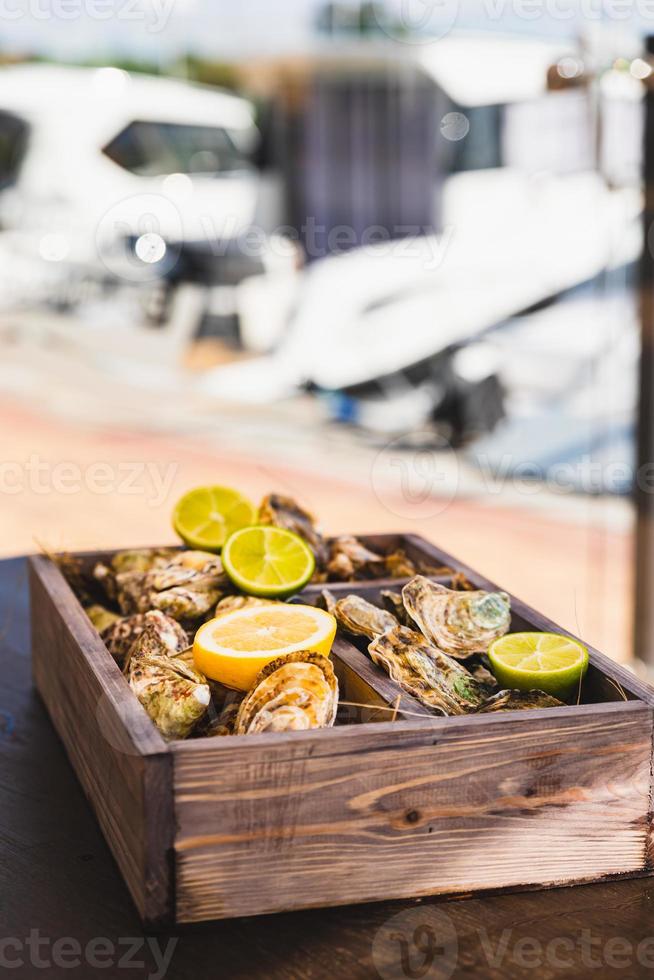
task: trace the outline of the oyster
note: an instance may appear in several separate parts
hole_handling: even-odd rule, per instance
[[[374,640],[369,647],[369,653],[374,663],[383,668],[398,685],[426,706],[448,715],[460,715],[477,711],[487,698],[487,690],[462,665],[427,642],[422,635],[413,630],[399,626]]]
[[[216,682],[209,680],[213,703],[212,707],[196,732],[201,737],[225,737],[234,734],[236,720],[240,706],[246,695],[242,692],[238,692],[225,688]]]
[[[177,620],[197,621],[209,613],[223,594],[231,587],[218,556],[202,552],[176,552],[164,559],[161,553],[148,571],[133,569],[116,573],[113,579],[116,600],[123,614],[130,615],[157,609]],[[96,576],[102,574],[96,566]]]
[[[316,603],[318,607],[323,609],[333,615],[335,615],[335,610],[337,601],[333,593],[327,589],[323,589]]]
[[[113,601],[117,600],[119,589],[117,577],[125,575],[143,575],[156,566],[165,564],[173,558],[177,552],[174,548],[168,549],[145,549],[122,551],[114,555],[108,565],[103,562],[97,563],[93,570],[93,577],[102,587],[106,595]]]
[[[486,653],[491,643],[508,632],[511,624],[510,599],[506,593],[468,592],[455,592],[422,576],[417,576],[403,588],[404,604],[409,614],[427,639],[443,651],[457,658],[464,659],[475,653]]]
[[[385,574],[391,578],[410,578],[416,575],[417,569],[413,561],[409,558],[404,550],[398,548],[398,550],[386,556],[384,560],[385,568]]]
[[[490,663],[485,655],[475,655],[465,661],[465,667],[472,675],[478,681],[483,685],[488,692],[489,696],[499,691],[499,685],[495,677],[490,669]]]
[[[384,606],[388,612],[395,616],[395,617],[401,625],[412,629],[416,627],[406,610],[401,593],[390,591],[382,591],[380,595]]]
[[[255,686],[242,703],[239,709],[234,730],[237,735],[270,732],[298,731],[334,726],[338,707],[338,684],[331,662],[326,658],[314,653],[300,652],[280,657],[269,664],[260,672]]]
[[[326,563],[328,552],[327,544],[317,524],[316,518],[308,511],[302,507],[292,498],[277,494],[272,494],[264,498],[260,506],[258,516],[259,523],[266,525],[273,525],[288,530],[297,534],[306,541],[314,554],[318,568],[322,568]]]
[[[176,621],[157,610],[151,610],[144,614],[138,614],[128,617],[118,618],[100,633],[109,651],[119,665],[128,666],[128,655],[135,642],[145,630],[149,628],[155,631],[159,639],[170,655],[178,654],[189,647],[189,638],[185,631]]]
[[[383,573],[385,558],[367,548],[354,536],[342,536],[331,540],[327,570],[329,580],[350,581],[360,579],[380,577]]]
[[[122,617],[100,605],[93,605],[85,608],[85,612],[100,635]]]
[[[523,710],[542,708],[562,707],[566,705],[554,697],[541,691],[532,691],[526,692],[507,690],[493,696],[479,708],[479,713],[489,713],[502,711]]]
[[[397,627],[399,623],[395,616],[385,610],[374,605],[357,595],[349,595],[335,602],[329,610],[335,617],[339,626],[349,633],[366,637],[371,640],[384,633]]]
[[[277,604],[275,600],[242,595],[230,595],[220,600],[217,605],[214,613],[215,617],[244,608],[267,605]]]
[[[211,700],[210,688],[203,676],[178,658],[172,658],[168,655],[168,649],[162,642],[154,628],[148,627],[133,645],[130,655],[129,674],[129,684],[150,717],[163,735],[168,739],[186,738],[205,715]]]

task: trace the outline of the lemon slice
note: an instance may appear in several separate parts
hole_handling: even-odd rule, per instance
[[[589,659],[586,647],[578,641],[564,635],[548,633],[518,633],[505,635],[492,643],[488,653],[494,675],[502,687],[522,691],[539,690],[563,700],[577,694],[582,680],[588,668]]]
[[[193,489],[180,499],[173,512],[173,525],[176,532],[188,547],[202,551],[219,552],[227,539],[233,532],[255,522],[256,512],[250,501],[237,491],[227,487],[212,486]]]
[[[304,540],[292,532],[272,526],[248,527],[234,533],[225,544],[222,556],[224,569],[237,587],[247,594],[265,598],[289,596],[298,591],[310,580],[315,569],[314,555]]]
[[[248,691],[252,688],[259,673],[270,662],[285,654],[302,651],[313,652],[329,656],[336,633],[336,620],[331,614],[310,606],[272,603],[264,606],[247,607],[224,615],[205,624],[196,634],[193,653],[196,666],[204,675],[231,688]]]

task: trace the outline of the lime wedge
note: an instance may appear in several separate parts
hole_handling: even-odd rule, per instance
[[[523,691],[540,690],[562,700],[576,697],[589,663],[588,651],[580,642],[564,635],[548,633],[518,633],[505,635],[492,643],[488,655],[494,675],[503,688]]]
[[[180,499],[173,512],[173,525],[176,532],[189,548],[211,552],[219,552],[227,539],[234,531],[255,523],[256,511],[250,501],[237,491],[220,485],[193,489]]]
[[[289,531],[272,526],[255,526],[236,531],[225,544],[222,556],[224,569],[237,587],[247,594],[262,597],[286,597],[300,590],[312,577],[315,567],[315,559],[308,545],[297,535]]]

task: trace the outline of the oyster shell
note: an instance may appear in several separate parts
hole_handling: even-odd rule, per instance
[[[220,597],[231,587],[218,556],[202,552],[176,552],[166,557],[158,552],[153,565],[146,571],[132,568],[114,574],[113,585],[116,600],[123,615],[129,615],[147,612],[152,609],[157,609],[177,620],[193,622],[202,618],[213,609]],[[106,575],[100,566],[96,566],[95,577]]]
[[[369,647],[370,656],[377,665],[383,668],[398,685],[426,706],[447,715],[460,715],[474,712],[487,700],[487,690],[462,665],[427,642],[422,635],[413,630],[399,626],[374,640]]]
[[[331,540],[329,558],[326,568],[329,580],[344,581],[380,577],[383,573],[385,562],[384,557],[366,548],[355,536],[342,536]]]
[[[316,603],[316,605],[333,615],[335,615],[335,609],[337,601],[333,593],[327,589],[323,589]]]
[[[151,610],[144,614],[138,614],[128,617],[118,618],[102,631],[101,635],[108,649],[118,664],[128,666],[128,656],[132,647],[141,634],[148,628],[153,629],[170,656],[179,653],[189,647],[189,638],[185,631],[176,621],[157,610]]]
[[[214,612],[216,618],[227,613],[241,609],[250,607],[277,604],[275,600],[260,598],[252,596],[237,595],[227,596],[219,601]]]
[[[316,517],[297,503],[293,498],[277,494],[272,494],[264,498],[259,509],[258,519],[260,524],[277,526],[295,533],[305,540],[314,554],[318,568],[322,568],[326,562],[328,554],[327,544],[317,524]]]
[[[150,717],[163,735],[169,739],[182,739],[188,736],[207,712],[211,699],[210,688],[203,676],[178,658],[171,658],[155,629],[150,627],[143,632],[132,647],[129,668],[129,684]]]
[[[510,599],[506,593],[470,592],[455,592],[422,576],[417,576],[403,588],[404,604],[409,614],[427,639],[443,651],[462,660],[476,653],[486,653],[491,643],[508,632],[511,624]]]
[[[177,553],[175,549],[145,549],[121,551],[114,555],[108,565],[103,562],[97,563],[93,570],[93,577],[101,586],[108,597],[114,602],[118,599],[119,586],[117,580],[118,576],[129,575],[143,575],[158,565],[164,565],[174,557]]]
[[[368,602],[360,596],[354,595],[349,595],[335,602],[329,610],[335,617],[340,627],[349,633],[366,637],[371,640],[380,635],[399,626],[398,621],[394,615]]]
[[[401,593],[386,590],[381,592],[380,596],[386,610],[392,614],[398,620],[399,624],[408,628],[414,629],[415,625],[406,610]]]
[[[258,676],[255,686],[242,703],[239,709],[234,730],[237,735],[270,732],[296,731],[328,727],[334,724],[338,707],[338,684],[331,662],[326,658],[314,653],[298,652],[278,658],[265,667]]]
[[[413,561],[409,558],[404,550],[400,549],[386,556],[384,560],[385,568],[385,574],[391,578],[410,578],[416,575],[417,569]]]
[[[479,708],[479,713],[489,713],[503,711],[525,710],[541,708],[564,707],[565,703],[541,691],[534,691],[526,692],[507,690],[493,696]]]
[[[457,572],[452,575],[450,586],[453,591],[469,591],[471,592],[476,591],[476,587],[471,583],[463,572]]]

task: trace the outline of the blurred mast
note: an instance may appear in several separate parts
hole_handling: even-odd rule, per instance
[[[648,489],[649,470],[654,459],[654,258],[650,244],[650,231],[654,222],[654,87],[646,83],[645,96],[644,162],[644,240],[641,267],[641,357],[640,361],[637,460],[635,491],[637,514],[635,585],[635,657],[654,666],[654,488]],[[654,55],[654,35],[647,38],[647,51],[650,58]]]

